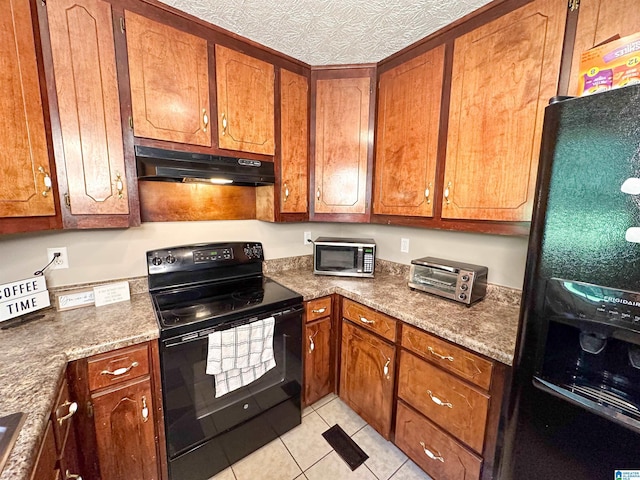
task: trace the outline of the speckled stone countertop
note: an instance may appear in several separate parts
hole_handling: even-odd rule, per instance
[[[154,312],[148,293],[134,294],[136,289],[132,286],[131,300],[101,307],[87,307],[60,312],[51,309],[43,310],[44,318],[0,331],[0,416],[20,411],[28,414],[11,454],[0,476],[0,480],[25,480],[29,478],[59,386],[62,380],[67,362],[157,338],[159,334]]]
[[[313,275],[310,260],[300,257],[298,265],[273,266],[265,272],[269,277],[298,292],[307,300],[335,293],[375,309],[507,365],[512,365],[518,326],[520,290],[489,285],[487,297],[469,307],[419,291],[412,291],[408,286],[408,266],[377,260],[375,278],[365,279]]]
[[[146,289],[146,277],[129,280],[132,300],[101,307],[87,307],[60,312],[51,309],[43,310],[44,318],[0,331],[0,416],[20,411],[29,413],[11,454],[0,476],[0,480],[27,480],[34,464],[51,410],[68,362],[100,353],[158,338],[159,332],[150,298]],[[265,261],[264,274],[300,293],[307,300],[337,293],[508,365],[512,364],[517,331],[520,291],[490,285],[487,297],[470,308],[420,292],[411,291],[407,286],[408,266],[377,260],[375,279],[360,279],[312,275],[311,256]]]

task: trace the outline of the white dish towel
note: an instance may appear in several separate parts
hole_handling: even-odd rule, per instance
[[[217,331],[209,334],[206,370],[206,374],[213,375],[215,380],[215,394],[216,398],[251,383],[276,366],[273,348],[273,338],[275,322],[274,316],[256,321],[223,331]]]

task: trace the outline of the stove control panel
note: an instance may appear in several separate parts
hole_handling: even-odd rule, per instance
[[[262,244],[258,243],[246,243],[243,250],[247,258],[252,259],[263,259],[263,255]]]
[[[254,270],[258,273],[261,272],[261,265],[264,259],[263,248],[261,242],[226,242],[224,243],[216,243],[188,245],[155,250],[147,252],[147,269],[150,276],[172,275],[180,275],[184,276],[189,272],[197,272],[201,276],[205,271],[216,272],[213,276],[217,277],[229,274],[233,275],[233,269],[241,265],[251,264],[256,266],[249,269],[242,266],[244,275]],[[165,283],[157,278],[151,283]],[[167,278],[166,282],[173,281]],[[181,279],[176,281],[180,282],[185,280]]]
[[[222,248],[212,248],[204,250],[197,250],[193,252],[193,257],[194,263],[213,262],[221,261],[230,260],[234,258],[233,249],[229,247],[224,247]]]

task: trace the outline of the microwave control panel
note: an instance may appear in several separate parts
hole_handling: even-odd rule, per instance
[[[374,269],[374,253],[373,248],[369,247],[363,247],[363,273],[373,273]]]

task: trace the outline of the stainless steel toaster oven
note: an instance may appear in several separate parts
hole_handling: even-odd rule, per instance
[[[486,296],[488,267],[430,257],[424,257],[412,260],[408,285],[411,288],[433,294],[462,303],[468,306]]]

